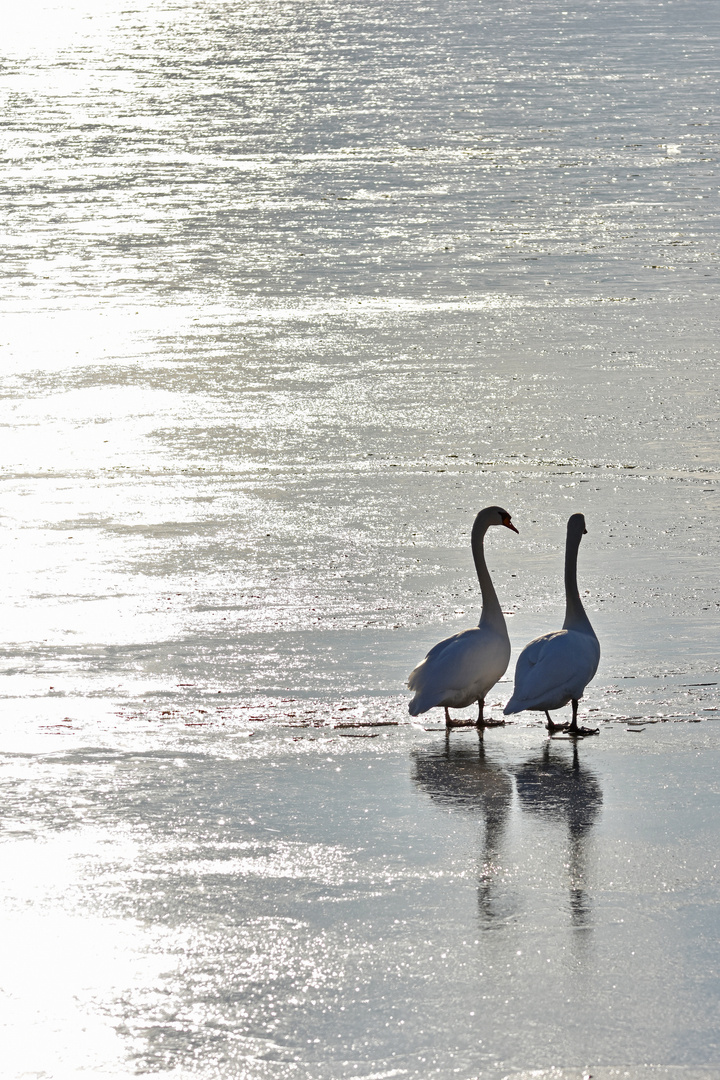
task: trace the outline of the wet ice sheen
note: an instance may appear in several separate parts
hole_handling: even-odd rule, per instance
[[[17,832],[4,866],[3,891],[11,928],[4,945],[11,1018],[36,1015],[66,1037],[88,1016],[95,1036],[63,1047],[68,1076],[83,1065],[118,1076],[149,1072],[210,1075],[340,1077],[383,1075],[506,1077],[524,1066],[593,1063],[593,1071],[621,1063],[657,1062],[701,1066],[714,1043],[717,963],[715,838],[719,795],[717,726],[665,725],[637,744],[616,724],[577,748],[528,728],[451,737],[401,729],[373,740],[347,739],[324,729],[301,737],[266,726],[250,739],[229,740],[227,728],[168,728],[103,749],[79,746],[5,756],[5,822]],[[50,1051],[43,1040],[17,1050],[18,1067],[40,1069]]]
[[[716,887],[717,525],[717,6],[697,0],[644,3],[405,4],[46,3],[30,0],[4,18],[3,320],[0,328],[2,528],[3,812],[2,1050],[9,1075],[272,1078],[519,1077],[706,1077],[718,1073]],[[488,558],[516,653],[562,619],[562,549],[566,517],[580,510],[589,524],[579,562],[580,591],[604,651],[583,707],[602,733],[592,746],[547,741],[532,715],[488,736],[481,754],[474,732],[445,736],[408,725],[403,680],[431,643],[478,619],[468,532],[477,509],[494,502],[508,507],[521,535],[489,538]],[[497,717],[509,695],[513,665],[488,702]]]

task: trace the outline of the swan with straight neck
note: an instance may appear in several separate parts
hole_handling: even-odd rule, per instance
[[[485,560],[483,539],[489,527],[502,525],[517,533],[509,513],[500,507],[492,506],[480,511],[476,516],[471,535],[471,546],[482,597],[482,609],[479,624],[443,640],[434,646],[410,674],[407,685],[414,695],[408,706],[411,715],[416,716],[434,707],[444,707],[446,727],[467,726],[462,722],[453,722],[449,708],[464,708],[473,703],[478,702],[477,728],[482,729],[490,723],[484,718],[485,696],[506,671],[510,656],[510,643],[504,618]]]
[[[568,519],[567,530],[564,577],[566,601],[565,619],[561,630],[543,635],[530,642],[522,651],[516,665],[514,692],[504,710],[505,715],[528,710],[545,712],[548,731],[566,730],[572,736],[596,735],[599,729],[579,727],[577,723],[578,704],[586,686],[596,673],[600,657],[600,645],[583,606],[577,586],[577,557],[582,536],[587,532],[583,514],[574,514]],[[567,724],[555,724],[548,712],[564,707],[569,701],[572,706],[572,720]]]

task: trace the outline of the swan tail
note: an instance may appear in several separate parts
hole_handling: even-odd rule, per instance
[[[526,707],[525,704],[517,699],[515,694],[513,694],[507,703],[503,710],[504,715],[509,715],[523,711]]]
[[[434,692],[432,687],[423,686],[421,680],[418,678],[411,683],[410,680],[415,673],[413,672],[408,682],[409,689],[416,691],[413,697],[408,704],[408,711],[411,716],[417,716],[426,712],[438,704],[438,693]]]
[[[417,716],[426,712],[438,704],[434,697],[426,696],[424,699],[421,694],[417,694],[408,704],[408,711],[411,716]]]
[[[424,665],[424,660],[409,674],[407,681],[407,686],[410,691],[420,691],[422,686],[422,669]]]

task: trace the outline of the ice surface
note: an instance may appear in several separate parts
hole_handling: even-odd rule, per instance
[[[0,900],[6,925],[0,1012],[8,1076],[326,1078],[449,1077],[706,1077],[720,1073],[717,973],[718,458],[717,303],[717,5],[706,0],[552,3],[401,3],[51,2],[28,0],[4,17],[0,90],[5,114],[0,411],[4,586],[0,601],[5,839]],[[523,715],[501,732],[454,734],[448,751],[434,713],[410,726],[403,680],[431,644],[479,617],[468,533],[476,510],[493,502],[508,507],[521,533],[488,536],[488,559],[517,653],[530,638],[561,625],[564,524],[573,511],[586,514],[578,583],[604,654],[580,711],[602,727],[594,744],[547,743],[537,716]],[[510,694],[513,664],[488,701],[496,717]]]
[[[53,1074],[52,1059],[64,1063],[60,1075],[140,1075],[340,1078],[371,1075],[505,1077],[524,1067],[584,1066],[655,1063],[700,1067],[717,1049],[717,820],[720,809],[718,725],[656,724],[635,732],[613,723],[579,748],[529,727],[445,736],[413,728],[295,728],[256,721],[251,737],[239,724],[214,722],[197,729],[177,720],[118,733],[93,747],[89,724],[81,736],[44,734],[43,744],[3,755],[4,813],[8,838],[1,885],[8,928],[3,949],[5,1013],[18,1075]]]

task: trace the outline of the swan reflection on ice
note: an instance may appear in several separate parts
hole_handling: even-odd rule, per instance
[[[499,913],[496,906],[495,883],[501,864],[505,835],[513,799],[513,778],[505,766],[496,762],[487,752],[481,737],[471,750],[467,745],[451,745],[447,736],[442,752],[427,747],[413,751],[413,769],[412,778],[415,784],[439,805],[481,817],[484,823],[483,846],[479,876],[478,900],[481,911],[489,918]]]
[[[501,913],[498,883],[509,857],[506,853],[508,827],[513,809],[515,788],[517,792],[516,806],[523,814],[568,828],[569,856],[565,863],[569,884],[569,907],[572,926],[586,929],[590,924],[590,902],[587,889],[587,868],[592,830],[603,805],[602,787],[596,774],[580,762],[577,744],[573,744],[571,756],[548,740],[544,747],[516,767],[493,759],[481,737],[472,747],[455,745],[446,737],[442,749],[429,747],[412,751],[412,781],[439,806],[464,812],[482,819],[483,827],[478,889],[478,901],[481,914],[490,920]]]
[[[572,758],[568,759],[564,752],[559,753],[549,739],[543,748],[514,770],[519,802],[524,812],[544,820],[567,825],[570,852],[567,863],[571,920],[575,927],[588,927],[590,919],[590,906],[587,891],[587,867],[591,832],[602,808],[603,798],[600,783],[595,773],[580,763],[577,743],[573,747]]]

